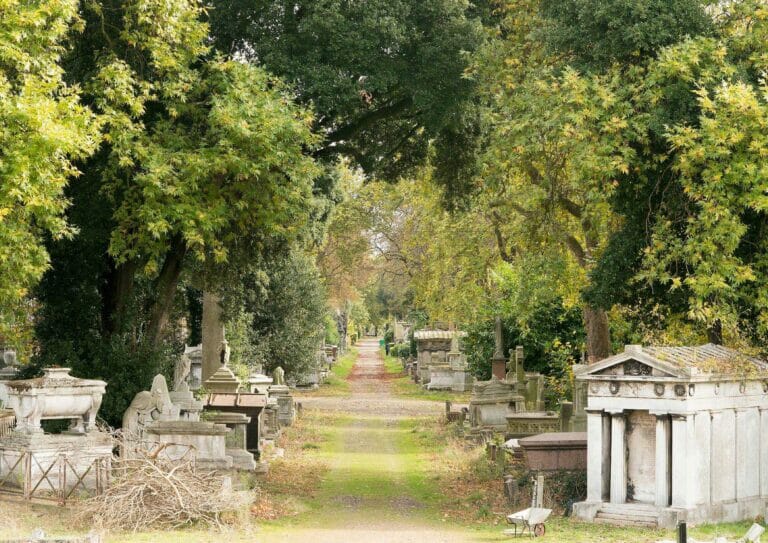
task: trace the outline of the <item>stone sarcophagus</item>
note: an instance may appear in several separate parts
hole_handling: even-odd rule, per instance
[[[9,407],[14,411],[16,419],[16,431],[24,433],[43,433],[40,421],[68,419],[72,421],[70,431],[83,433],[95,430],[96,415],[100,407],[106,388],[106,382],[98,380],[79,379],[69,375],[71,368],[45,368],[43,376],[35,379],[11,381],[5,383]]]

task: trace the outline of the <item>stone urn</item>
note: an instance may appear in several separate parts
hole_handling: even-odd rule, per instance
[[[84,433],[95,430],[96,416],[100,407],[107,383],[100,380],[79,379],[70,375],[71,368],[50,367],[44,369],[44,376],[33,379],[9,381],[5,383],[9,407],[15,412],[16,422],[15,431],[28,434],[42,433],[41,420],[71,419],[70,432]]]

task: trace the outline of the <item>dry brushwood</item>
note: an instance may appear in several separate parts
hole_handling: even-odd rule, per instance
[[[252,497],[245,493],[233,491],[226,478],[215,472],[196,470],[193,459],[169,460],[160,456],[156,448],[143,454],[133,454],[131,458],[114,460],[109,487],[103,494],[89,499],[83,503],[80,512],[81,520],[99,530],[122,530],[134,532],[147,529],[173,529],[195,523],[202,523],[222,528],[222,517],[224,513],[240,510],[250,502]]]

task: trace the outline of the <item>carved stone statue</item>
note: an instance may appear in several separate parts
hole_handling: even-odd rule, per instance
[[[281,367],[277,367],[273,372],[274,385],[285,385],[285,372]]]
[[[123,433],[134,438],[141,438],[145,427],[153,421],[164,420],[179,420],[179,408],[172,403],[164,375],[157,375],[153,380],[151,390],[139,392],[134,398],[123,417]]]
[[[184,383],[186,382],[191,370],[191,360],[185,352],[175,364],[174,370],[173,391],[179,391]]]
[[[219,354],[220,358],[220,363],[223,365],[228,365],[230,360],[231,352],[230,348],[226,339],[223,339],[221,343]]]

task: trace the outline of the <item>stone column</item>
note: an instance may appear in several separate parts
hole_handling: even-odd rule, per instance
[[[605,494],[604,473],[607,470],[609,458],[605,456],[605,443],[610,443],[610,434],[604,431],[603,414],[602,410],[589,410],[587,416],[587,502],[602,502]]]
[[[627,494],[626,465],[626,437],[625,433],[626,425],[626,420],[623,412],[613,412],[611,415],[611,452],[610,463],[611,467],[610,484],[610,502],[616,504],[622,504],[626,502]]]
[[[688,456],[689,453],[688,440],[689,415],[672,414],[672,419],[672,490],[672,507],[686,507],[688,503],[688,465],[691,460]]]
[[[763,407],[759,408],[760,420],[759,445],[760,453],[760,462],[759,462],[761,497],[765,498],[768,497],[768,408]]]
[[[669,507],[670,503],[671,466],[670,449],[671,427],[671,420],[668,414],[664,413],[660,414],[656,414],[656,426],[655,445],[656,449],[655,458],[655,467],[656,471],[655,476],[655,504],[659,507]]]
[[[224,339],[224,330],[221,320],[222,314],[222,310],[218,296],[208,292],[204,292],[203,297],[202,334],[202,377],[201,381],[204,383],[218,370],[221,365],[220,354],[221,345]]]

